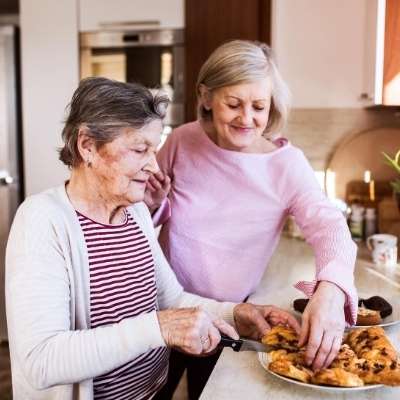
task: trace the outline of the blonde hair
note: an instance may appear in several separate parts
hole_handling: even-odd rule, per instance
[[[280,132],[285,125],[288,117],[290,98],[290,93],[286,84],[283,80],[275,64],[270,47],[263,43],[243,40],[232,40],[220,46],[213,52],[202,66],[199,73],[196,86],[196,90],[198,99],[198,118],[206,120],[212,120],[212,111],[205,108],[201,102],[200,91],[200,86],[203,85],[211,92],[219,88],[234,85],[251,82],[268,77],[272,80],[272,86],[271,107],[270,109],[268,123],[264,133],[271,134]]]

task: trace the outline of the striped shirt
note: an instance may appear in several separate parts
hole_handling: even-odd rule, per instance
[[[157,309],[157,291],[155,279],[154,261],[148,241],[140,228],[129,213],[126,214],[124,223],[117,225],[106,225],[95,222],[77,211],[78,218],[84,235],[88,253],[90,273],[90,314],[91,328],[97,328],[103,326],[117,323],[124,319],[151,312]],[[126,364],[95,378],[93,382],[95,400],[128,400],[151,399],[165,381],[167,373],[169,352],[166,348],[161,347],[142,354]]]

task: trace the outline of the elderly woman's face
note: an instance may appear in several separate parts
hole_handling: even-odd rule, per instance
[[[111,142],[104,145],[95,153],[92,164],[92,170],[97,179],[101,196],[107,201],[111,201],[126,206],[139,201],[143,201],[146,183],[151,175],[159,170],[155,157],[157,148],[160,142],[160,138],[162,130],[162,123],[158,119],[150,123],[139,130],[131,128],[125,128],[121,130],[121,134]]]
[[[214,90],[211,95],[209,107],[211,107],[213,118],[213,124],[216,131],[219,146],[226,149],[245,152],[251,150],[255,143],[262,135],[267,125],[271,101],[271,82],[269,78],[265,78],[253,82],[224,87]]]

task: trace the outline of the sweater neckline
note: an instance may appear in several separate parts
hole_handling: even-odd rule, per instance
[[[128,226],[128,213],[126,209],[124,209],[124,221],[120,223],[114,224],[105,224],[97,221],[89,217],[78,210],[75,210],[77,215],[80,216],[89,221],[104,228],[121,228],[126,226],[127,224]]]
[[[224,149],[215,144],[206,133],[201,125],[199,119],[195,123],[197,124],[200,131],[200,135],[198,135],[203,142],[212,150],[226,157],[247,158],[270,158],[278,154],[287,149],[291,146],[290,142],[286,138],[280,137],[272,142],[278,146],[278,148],[270,152],[264,153],[248,153],[231,150]]]

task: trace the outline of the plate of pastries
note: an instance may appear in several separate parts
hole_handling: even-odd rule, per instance
[[[382,327],[378,326],[358,328],[349,331],[345,336],[339,352],[337,356],[328,368],[314,371],[305,364],[305,347],[299,349],[297,334],[292,328],[280,325],[274,327],[262,338],[262,342],[271,346],[276,349],[267,353],[258,353],[260,363],[267,371],[279,378],[292,383],[316,389],[328,391],[353,391],[373,389],[384,385],[395,386],[400,386],[400,360],[396,350],[385,333]]]
[[[397,300],[393,299],[388,300],[380,296],[369,296],[360,294],[358,305],[357,321],[354,328],[359,327],[380,326],[385,327],[397,324],[400,322],[400,305]],[[302,298],[293,300],[293,309],[299,313],[302,313],[310,300]]]

